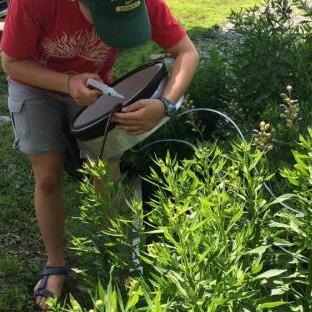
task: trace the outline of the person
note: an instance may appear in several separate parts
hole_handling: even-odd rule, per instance
[[[2,36],[4,28],[4,22],[0,22],[0,42],[2,37]],[[1,48],[0,51],[1,53]]]
[[[42,309],[46,309],[45,298],[53,295],[60,296],[67,271],[65,264],[63,247],[64,233],[63,156],[66,145],[64,137],[64,122],[72,117],[81,107],[93,104],[99,94],[98,90],[87,88],[86,79],[91,78],[112,84],[111,71],[120,49],[126,49],[136,47],[151,39],[175,58],[168,83],[165,88],[162,99],[142,99],[126,107],[120,112],[114,114],[113,121],[117,123],[119,128],[132,134],[140,134],[152,128],[166,113],[166,106],[163,99],[172,104],[182,96],[190,83],[199,61],[199,55],[185,30],[174,17],[163,0],[27,0],[10,0],[1,46],[2,50],[2,66],[8,77],[8,105],[12,118],[12,123],[15,136],[14,146],[26,154],[31,164],[35,180],[34,203],[37,220],[47,255],[47,263],[42,275],[34,289],[35,301]]]

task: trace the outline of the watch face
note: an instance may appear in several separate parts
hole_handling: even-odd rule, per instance
[[[174,116],[176,112],[176,108],[175,104],[169,103],[168,102],[167,108],[167,112],[168,116]]]

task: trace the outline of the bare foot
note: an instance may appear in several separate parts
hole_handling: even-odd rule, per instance
[[[60,297],[63,287],[66,276],[64,275],[50,275],[48,278],[47,283],[45,288],[49,291],[53,293],[56,297]],[[41,309],[46,311],[48,309],[48,305],[46,303],[46,298],[39,296],[37,296],[36,298],[35,296],[36,302]],[[40,279],[34,288],[34,290],[38,289],[40,281]]]

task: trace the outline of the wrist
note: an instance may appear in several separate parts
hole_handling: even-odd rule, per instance
[[[162,103],[164,108],[165,114],[168,117],[174,117],[176,114],[176,103],[163,96],[160,96],[159,99]]]
[[[73,78],[74,74],[68,74],[66,78],[66,88],[65,86],[66,94],[67,92],[70,96],[71,92],[71,86],[70,88],[71,79]]]
[[[157,99],[157,100],[159,104],[160,109],[161,117],[165,117],[166,116],[166,112],[165,107],[163,103],[160,99]]]

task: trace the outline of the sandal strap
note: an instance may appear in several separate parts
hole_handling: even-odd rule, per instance
[[[38,288],[34,291],[34,297],[40,296],[45,298],[54,297],[54,293],[45,288],[47,287],[46,286],[49,276],[54,275],[67,275],[68,273],[68,268],[65,266],[56,267],[52,267],[46,266],[43,270],[41,274],[41,278],[39,282]]]
[[[40,279],[39,284],[37,290],[40,290],[45,289],[47,282],[48,278],[47,274],[46,276],[44,276]]]
[[[68,273],[68,268],[65,266],[56,267],[52,267],[46,266],[43,271],[42,270],[41,276],[60,275],[67,275]]]
[[[48,298],[52,297],[52,299],[55,295],[54,293],[50,291],[45,288],[39,289],[39,288],[34,291],[34,295],[32,296],[36,297],[40,296],[41,297]]]

